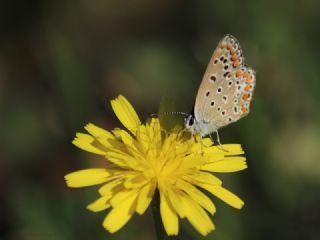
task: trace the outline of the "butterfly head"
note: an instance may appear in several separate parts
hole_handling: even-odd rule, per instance
[[[198,121],[194,115],[193,114],[189,114],[184,120],[184,124],[186,129],[193,135],[197,134],[198,133],[203,137],[204,137],[218,130],[218,129],[215,125],[210,122],[202,121]]]
[[[195,133],[199,132],[197,127],[196,120],[194,116],[194,115],[191,114],[186,117],[185,116],[184,122],[186,129],[192,133],[192,135],[197,134]]]

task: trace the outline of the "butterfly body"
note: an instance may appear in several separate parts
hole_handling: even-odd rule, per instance
[[[185,120],[185,127],[193,134],[199,133],[203,137],[229,124],[237,121],[248,114],[251,101],[255,85],[255,72],[244,64],[244,59],[239,42],[232,35],[226,35],[219,43],[212,56],[200,85],[197,95],[194,110],[194,114],[189,115]]]
[[[194,135],[198,133],[203,137],[210,134],[211,133],[217,131],[218,128],[209,122],[201,121],[197,121],[197,120],[193,114],[191,114],[186,118],[185,119],[185,127]]]

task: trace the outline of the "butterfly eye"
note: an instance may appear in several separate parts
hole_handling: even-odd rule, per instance
[[[191,126],[194,124],[194,120],[191,116],[191,118],[189,118],[188,125]]]

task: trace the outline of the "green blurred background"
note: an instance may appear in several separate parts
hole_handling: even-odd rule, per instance
[[[250,113],[248,117],[219,131],[222,143],[241,143],[246,151],[249,168],[241,173],[220,175],[226,187],[240,196],[247,203],[241,211],[235,210],[214,198],[218,211],[213,219],[218,229],[204,239],[234,240],[251,239],[320,239],[320,121],[320,81],[319,77],[320,41],[320,2],[313,0],[297,1],[256,0],[238,1],[174,1],[170,0],[154,1],[141,0],[79,1],[10,0],[0,3],[0,165],[0,239],[78,239],[156,239],[150,213],[140,216],[136,215],[121,231],[112,235],[106,232],[101,225],[106,212],[95,214],[86,210],[85,205],[97,197],[96,189],[69,189],[65,186],[63,175],[79,169],[101,165],[102,159],[86,153],[74,147],[71,142],[76,132],[81,131],[86,123],[91,122],[109,129],[120,125],[111,110],[109,100],[121,93],[131,101],[141,116],[156,112],[162,96],[174,97],[178,110],[189,112],[193,105],[198,86],[211,55],[221,37],[227,33],[233,34],[241,43],[248,64],[257,71],[257,86]],[[182,221],[182,239],[202,239],[189,224]]]

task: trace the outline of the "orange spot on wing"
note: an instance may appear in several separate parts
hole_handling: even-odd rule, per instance
[[[234,67],[238,67],[240,64],[240,63],[237,59],[233,64]]]
[[[232,49],[232,45],[230,43],[228,44],[227,45],[227,49],[230,49],[228,50]]]
[[[239,57],[235,54],[233,54],[231,58],[233,61],[237,60],[238,58]]]
[[[230,49],[230,53],[232,56],[235,52],[235,49],[233,48]]]
[[[248,76],[245,80],[246,83],[251,83],[252,81],[251,76]]]
[[[248,100],[249,96],[249,94],[244,94],[243,96],[243,100],[246,101]]]
[[[226,44],[225,43],[221,43],[220,48],[222,49],[226,47]]]
[[[244,89],[246,91],[250,91],[251,87],[250,85],[246,85]]]
[[[249,83],[253,82],[252,75],[251,75],[247,72],[244,73],[244,78],[246,83]]]
[[[236,73],[236,77],[240,77],[242,74],[241,70],[238,70]]]
[[[243,114],[244,113],[247,111],[247,108],[243,105],[241,110]]]

